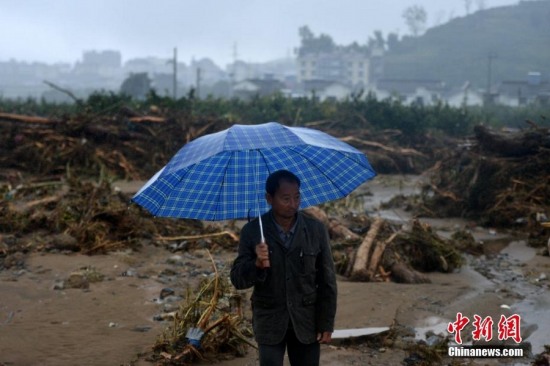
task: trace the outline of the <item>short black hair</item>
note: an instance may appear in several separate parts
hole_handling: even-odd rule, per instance
[[[293,173],[287,170],[279,170],[274,172],[269,175],[266,181],[265,187],[266,191],[270,196],[274,196],[280,186],[280,181],[285,181],[289,183],[296,183],[299,188],[301,183],[299,178]]]

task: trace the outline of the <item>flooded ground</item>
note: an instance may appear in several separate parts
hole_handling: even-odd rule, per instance
[[[150,350],[158,336],[168,326],[169,322],[154,320],[165,310],[177,307],[187,288],[211,272],[211,263],[204,249],[173,253],[166,247],[146,246],[138,252],[128,251],[96,256],[32,253],[25,255],[23,269],[0,271],[0,365],[56,365],[151,365],[137,357],[138,353]],[[457,313],[478,314],[496,319],[501,315],[520,314],[523,340],[532,343],[533,353],[539,353],[550,338],[550,303],[547,277],[550,273],[550,258],[539,255],[516,235],[480,227],[462,219],[421,219],[437,229],[443,237],[460,228],[467,227],[486,248],[485,255],[479,257],[467,256],[467,265],[454,273],[429,273],[430,284],[412,284],[351,282],[344,278],[338,278],[339,293],[336,329],[372,327],[387,327],[397,323],[410,328],[417,339],[425,339],[428,331],[445,334],[447,324],[455,319]],[[379,205],[398,194],[410,195],[417,192],[422,178],[417,176],[381,176],[362,187],[359,193],[369,191],[373,195],[366,195],[363,209],[372,214],[407,225],[411,214],[399,209],[382,210]],[[375,350],[359,343],[352,347],[336,343],[322,348],[322,365],[401,365],[408,353],[396,343]],[[104,276],[103,280],[83,288],[65,288],[59,285],[81,268],[93,268]],[[225,250],[212,253],[221,272],[228,267],[236,255],[235,251]],[[251,348],[246,357],[217,362],[223,366],[256,365],[257,355]],[[141,182],[126,183],[116,182],[118,188],[128,193],[141,187]],[[163,289],[171,289],[175,295],[161,301],[160,294]],[[484,360],[483,365],[502,364],[500,360]],[[526,359],[507,364],[526,365],[530,362]]]
[[[475,257],[466,255],[467,263],[460,271],[464,279],[469,278],[469,282],[475,285],[474,289],[455,302],[454,306],[466,308],[471,301],[492,294],[506,293],[512,296],[510,300],[501,302],[498,309],[493,309],[488,312],[515,314],[521,315],[523,329],[522,334],[524,340],[531,343],[533,353],[542,353],[545,344],[549,344],[550,336],[550,296],[548,280],[550,273],[550,258],[537,255],[537,250],[527,246],[526,240],[514,240],[521,233],[501,232],[493,228],[478,227],[470,221],[459,218],[419,218],[437,230],[438,234],[443,237],[448,237],[456,230],[467,228],[477,241],[484,244],[486,255]],[[402,209],[381,209],[380,205],[388,201],[397,194],[407,196],[419,194],[424,180],[423,176],[386,176],[363,187],[371,190],[374,195],[365,197],[365,209],[373,215],[378,215],[386,219],[406,225],[412,217],[410,213]],[[430,317],[417,325],[416,332],[419,337],[429,331],[440,333],[446,332],[448,320],[440,317]]]

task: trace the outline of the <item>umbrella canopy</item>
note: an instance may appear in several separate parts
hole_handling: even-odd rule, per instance
[[[210,221],[244,218],[262,214],[270,208],[264,198],[266,179],[270,173],[282,169],[290,170],[300,178],[301,209],[310,206],[345,197],[361,184],[376,175],[365,155],[351,146],[321,131],[300,127],[288,127],[275,122],[256,125],[235,125],[225,130],[198,138],[184,145],[168,163],[157,173],[133,196],[132,200],[156,216],[198,219]]]

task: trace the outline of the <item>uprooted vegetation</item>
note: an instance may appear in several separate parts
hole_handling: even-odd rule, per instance
[[[222,130],[240,121],[229,114],[197,113],[187,109],[181,113],[158,108],[137,112],[117,105],[117,110],[102,114],[84,113],[45,118],[11,113],[0,114],[0,270],[21,263],[19,254],[40,251],[78,252],[90,255],[146,245],[158,245],[174,251],[191,249],[202,243],[208,249],[224,248],[235,250],[239,232],[235,225],[210,225],[194,220],[156,218],[130,202],[129,194],[118,191],[112,183],[116,180],[146,180],[162,167],[185,143],[202,135]],[[463,144],[440,133],[432,133],[417,124],[423,117],[407,120],[411,113],[400,114],[394,110],[390,115],[400,120],[398,126],[383,123],[375,129],[376,116],[366,118],[360,113],[349,113],[350,121],[332,117],[297,119],[288,119],[289,113],[281,113],[280,122],[317,128],[338,137],[366,153],[372,165],[379,174],[419,174],[430,168],[431,183],[424,188],[422,196],[411,201],[401,196],[399,205],[408,204],[415,215],[443,217],[456,216],[470,218],[481,224],[517,228],[531,233],[532,241],[547,240],[550,228],[539,225],[550,212],[550,149],[548,130],[537,127],[514,136],[502,136],[482,127],[476,128],[475,138],[466,138]],[[325,211],[323,220],[330,230],[335,262],[339,274],[356,281],[390,281],[410,283],[428,282],[426,271],[452,272],[463,264],[462,251],[479,255],[482,251],[467,230],[458,231],[449,239],[443,239],[429,226],[415,220],[404,226],[360,213],[361,205],[349,198],[346,203],[355,206],[343,209],[329,203],[322,207]],[[250,330],[243,319],[239,298],[231,291],[226,279],[215,271],[215,276],[207,278],[197,289],[189,290],[185,301],[173,316],[172,322],[153,347],[152,359],[167,365],[189,363],[221,353],[242,354],[249,343]],[[189,330],[205,333],[199,350],[190,339]],[[266,106],[256,104],[256,113]],[[261,122],[275,119],[267,116]],[[291,115],[299,116],[299,109]]]
[[[211,276],[202,280],[195,290],[188,289],[186,297],[177,311],[170,314],[171,323],[159,337],[151,352],[144,357],[159,364],[166,365],[179,365],[192,363],[197,360],[214,359],[223,355],[231,357],[246,355],[248,346],[257,347],[251,340],[252,334],[251,325],[244,319],[243,300],[242,295],[235,292],[229,282],[227,274],[219,273],[211,256],[214,271]]]
[[[136,180],[145,180],[161,169],[184,144],[203,135],[224,130],[233,124],[229,119],[208,117],[196,118],[183,116],[161,117],[154,115],[130,117],[118,114],[100,117],[87,114],[56,119],[0,113],[0,164],[5,170],[3,179],[17,180],[20,173],[44,176],[60,176],[68,174],[79,177],[96,177],[105,176],[119,179]],[[306,122],[305,127],[315,127],[340,138],[367,154],[372,165],[376,166],[379,173],[401,173],[418,174],[431,165],[434,154],[441,155],[438,151],[444,149],[445,144],[428,135],[419,140],[418,148],[398,146],[403,141],[410,143],[411,138],[398,130],[344,129],[340,124],[330,121],[319,125]]]
[[[193,220],[162,218],[153,217],[138,206],[129,203],[129,195],[114,189],[108,181],[94,182],[72,178],[67,180],[53,181],[30,180],[9,190],[5,184],[0,191],[4,197],[0,204],[0,259],[18,252],[47,251],[78,252],[86,254],[104,253],[127,248],[137,249],[142,245],[149,244],[162,245],[172,238],[189,239],[192,244],[204,237],[208,238],[211,233],[218,234],[219,230],[213,225],[205,225],[199,221]],[[216,245],[220,247],[229,247],[234,245],[236,237],[229,235],[217,236]],[[191,243],[187,248],[194,248]]]
[[[214,233],[219,227],[205,226],[196,221],[153,218],[129,202],[130,196],[114,190],[110,183],[115,179],[148,179],[157,171],[187,142],[200,136],[227,128],[234,122],[231,118],[198,117],[186,110],[179,114],[152,106],[140,114],[124,106],[118,106],[116,111],[101,114],[85,113],[47,118],[8,113],[0,113],[0,164],[3,168],[0,178],[0,192],[3,196],[0,209],[0,228],[11,245],[2,244],[1,253],[5,255],[14,251],[18,243],[26,248],[71,250],[90,254],[136,246],[157,237],[197,236]],[[475,128],[475,139],[467,138],[462,142],[438,134],[408,135],[397,129],[374,130],[359,128],[328,119],[303,124],[318,128],[336,136],[365,152],[378,173],[419,173],[430,167],[431,183],[425,186],[421,198],[407,203],[415,215],[443,217],[456,216],[470,218],[484,225],[524,228],[531,234],[533,243],[542,243],[548,229],[537,224],[549,214],[550,196],[548,178],[550,174],[548,130],[536,126],[516,136],[501,136],[480,126]],[[398,246],[399,241],[414,242],[411,238],[400,239],[406,234],[389,228],[387,222],[380,235],[374,237],[368,249],[374,250],[376,266],[386,251]],[[359,245],[370,225],[363,225],[360,234],[339,223],[333,217],[325,223]],[[29,245],[19,243],[23,233],[41,232],[40,243]],[[441,262],[441,269],[449,265],[447,255],[438,249],[435,262]],[[231,227],[228,234],[216,241],[228,240],[233,244],[237,233]],[[370,279],[377,268],[372,267],[363,279]],[[352,261],[348,252],[344,257],[348,267]],[[455,268],[460,264],[453,258],[450,267]],[[381,248],[375,248],[378,242],[387,243]],[[363,117],[363,124],[370,125]]]
[[[49,117],[40,117],[14,113],[0,113],[0,192],[2,199],[0,206],[0,228],[3,237],[0,253],[4,256],[24,248],[26,252],[34,250],[66,250],[90,254],[102,253],[127,247],[135,247],[150,240],[152,236],[168,236],[209,234],[216,229],[209,230],[197,222],[154,218],[130,203],[130,195],[115,191],[111,183],[115,180],[146,180],[163,167],[184,144],[202,135],[223,130],[234,123],[230,115],[217,118],[206,112],[202,117],[195,116],[187,107],[178,113],[168,108],[152,106],[139,112],[119,104],[105,105],[106,101],[100,98],[81,108],[80,112]],[[381,167],[377,171],[418,173],[430,164],[430,154],[411,147],[401,148],[398,141],[408,137],[398,130],[383,130],[376,134],[367,129],[350,130],[337,121],[325,120],[303,125],[319,128],[342,138],[371,156],[371,164]],[[23,235],[37,232],[38,243],[26,243]],[[92,107],[103,112],[90,112]]]
[[[461,245],[454,239],[447,240],[440,237],[429,225],[414,220],[408,225],[403,226],[378,217],[373,219],[363,214],[348,214],[347,226],[334,217],[329,218],[325,211],[319,208],[310,208],[305,211],[323,222],[329,227],[329,234],[333,243],[333,253],[337,272],[351,280],[381,282],[391,281],[403,283],[425,283],[430,281],[424,273],[437,272],[450,273],[461,267],[464,262],[457,248]],[[361,236],[353,231],[349,232],[341,227],[352,226],[356,232],[365,233]]]
[[[415,207],[416,214],[431,217],[464,217],[477,221],[480,225],[506,228],[515,228],[529,234],[531,238],[530,243],[535,246],[540,246],[546,243],[549,233],[540,223],[547,221],[550,211],[550,129],[534,126],[524,131],[506,134],[497,133],[478,125],[475,129],[475,139],[467,141],[450,156],[438,162],[430,172],[431,182],[424,187],[422,195],[423,205]]]

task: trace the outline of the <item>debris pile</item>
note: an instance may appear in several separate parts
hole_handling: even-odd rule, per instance
[[[402,131],[394,129],[387,129],[379,131],[375,131],[368,129],[343,129],[333,125],[324,127],[331,127],[322,130],[334,136],[340,136],[340,139],[361,151],[365,152],[372,166],[376,168],[377,173],[382,174],[419,174],[429,168],[435,159],[439,156],[445,155],[449,145],[448,138],[439,137],[435,138],[427,134],[417,141],[411,142],[409,136],[404,136]]]
[[[239,231],[230,223],[226,226],[211,226],[196,220],[155,218],[137,205],[130,205],[130,196],[113,188],[111,183],[114,179],[143,180],[150,178],[187,142],[205,134],[222,130],[232,125],[229,120],[208,118],[200,121],[187,114],[167,117],[139,115],[123,110],[112,116],[82,115],[53,119],[0,113],[0,269],[23,266],[25,254],[32,251],[66,251],[93,254],[150,244],[166,246],[171,251],[188,250],[201,243],[210,250],[220,247],[235,249]],[[307,125],[329,133],[365,152],[378,173],[421,173],[436,160],[441,159],[430,171],[431,183],[424,188],[421,205],[416,201],[412,208],[420,215],[441,217],[458,216],[472,218],[482,225],[526,228],[535,240],[548,241],[550,227],[539,223],[547,222],[550,209],[550,132],[537,127],[513,136],[500,135],[479,126],[475,130],[475,143],[465,143],[459,151],[451,151],[448,140],[429,138],[415,146],[399,146],[401,131],[387,130],[378,132],[375,138],[366,130],[338,130],[337,124]],[[345,208],[332,203],[308,209],[309,213],[324,222],[329,229],[337,272],[354,281],[392,281],[406,283],[422,283],[430,281],[424,273],[433,271],[452,272],[463,265],[462,251],[478,255],[481,251],[469,232],[457,232],[449,239],[440,238],[429,225],[414,220],[405,226],[397,225],[378,217],[351,213],[350,207],[360,205],[361,197],[346,198]],[[218,272],[214,265],[214,274],[205,278],[195,291],[188,290],[187,297],[176,312],[166,315],[171,322],[147,356],[151,361],[167,365],[186,364],[223,355],[239,356],[244,354],[248,346],[255,347],[250,328],[244,319],[241,296],[233,290],[226,277]],[[70,277],[77,286],[87,286],[89,270]]]
[[[461,267],[464,263],[461,253],[458,248],[468,249],[475,248],[475,241],[471,235],[465,232],[458,232],[449,240],[441,238],[430,226],[417,220],[413,220],[409,226],[402,227],[379,217],[373,219],[364,214],[360,215],[348,213],[343,216],[348,218],[346,223],[336,218],[330,217],[321,207],[314,207],[304,210],[309,214],[319,219],[327,225],[333,246],[333,252],[337,273],[356,281],[392,281],[404,283],[422,283],[430,282],[424,273],[436,271],[449,273]],[[354,227],[353,231],[348,227]]]
[[[156,115],[140,115],[135,112],[130,113],[123,107],[107,116],[85,113],[56,119],[5,113],[0,113],[0,168],[7,172],[46,176],[58,176],[70,173],[75,176],[92,177],[104,176],[128,180],[146,180],[163,167],[184,144],[200,136],[220,131],[229,127],[234,123],[224,118],[196,118],[185,113],[177,114],[167,117]],[[367,130],[349,131],[306,124],[307,127],[317,128],[334,135],[365,152],[379,173],[419,173],[429,166],[433,159],[432,152],[438,151],[442,144],[428,137],[422,144],[422,152],[412,147],[403,148],[398,146],[401,132],[396,130],[387,130],[374,133]],[[0,175],[0,180],[8,178]]]
[[[195,220],[160,218],[153,217],[139,206],[131,204],[129,196],[112,188],[111,184],[106,181],[95,182],[70,178],[66,180],[44,181],[37,178],[28,180],[23,184],[13,187],[8,184],[0,184],[0,194],[3,198],[0,203],[0,258],[19,252],[27,253],[33,251],[59,251],[80,252],[86,254],[95,254],[128,248],[136,249],[145,244],[166,245],[170,243],[187,240],[186,247],[191,248],[201,240],[207,240],[210,236],[219,235],[216,241],[217,246],[228,247],[235,245],[236,235],[229,230],[222,236],[218,227],[207,225]]]
[[[463,217],[472,219],[484,226],[509,228],[513,227],[531,233],[533,245],[540,246],[547,241],[548,234],[539,223],[549,220],[550,211],[550,129],[538,127],[532,124],[530,128],[524,131],[509,133],[498,133],[481,126],[475,126],[475,140],[466,142],[456,153],[438,162],[431,170],[431,183],[424,187],[422,196],[423,205],[415,210],[418,214],[430,217]]]
[[[227,278],[218,272],[213,259],[210,257],[214,270],[213,275],[202,280],[195,292],[188,290],[186,298],[172,318],[173,322],[158,339],[151,354],[146,357],[151,361],[160,362],[164,365],[176,365],[187,364],[199,360],[218,358],[223,355],[230,357],[245,356],[248,346],[256,348],[255,344],[252,340],[252,329],[245,321],[241,295],[234,291]]]
[[[29,116],[0,113],[0,168],[33,175],[52,176],[64,175],[68,172],[75,176],[94,177],[105,175],[122,179],[147,179],[155,173],[187,142],[203,134],[215,132],[230,126],[226,120],[203,120],[199,122],[183,115],[170,118],[151,116],[127,117],[128,113],[121,113],[105,116],[86,114],[67,117],[60,120]]]

